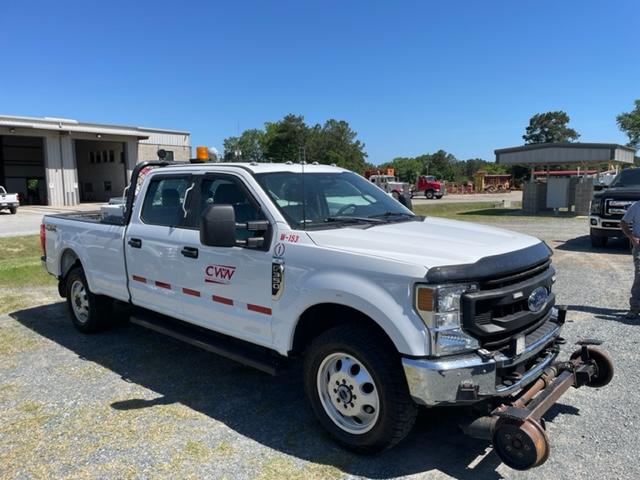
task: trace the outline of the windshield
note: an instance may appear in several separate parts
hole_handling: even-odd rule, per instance
[[[379,223],[380,219],[409,218],[415,217],[413,213],[378,187],[357,174],[350,172],[322,173],[305,173],[303,182],[303,174],[290,172],[259,173],[255,177],[293,228],[326,225],[330,222],[342,221],[368,221]]]
[[[640,168],[629,168],[621,171],[615,178],[611,184],[611,187],[626,187],[635,186],[640,187]]]

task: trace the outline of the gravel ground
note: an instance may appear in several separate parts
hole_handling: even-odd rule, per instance
[[[73,329],[53,288],[40,298],[42,305],[0,316],[0,478],[218,478],[243,479],[392,477],[482,479],[515,478],[557,479],[594,478],[640,478],[639,460],[632,446],[640,443],[640,435],[636,429],[640,408],[640,379],[633,369],[637,361],[639,323],[619,318],[626,306],[632,275],[631,258],[622,243],[597,252],[589,247],[585,219],[542,218],[538,220],[506,218],[493,223],[543,238],[555,251],[554,261],[558,272],[557,292],[560,302],[571,306],[564,335],[571,343],[584,336],[603,339],[617,366],[616,378],[605,389],[571,389],[546,416],[552,449],[548,463],[531,472],[515,472],[501,464],[486,442],[469,439],[457,433],[458,409],[436,409],[422,412],[411,435],[395,449],[376,457],[357,456],[343,451],[326,438],[306,406],[298,376],[271,377],[127,323],[101,335],[82,336]]]

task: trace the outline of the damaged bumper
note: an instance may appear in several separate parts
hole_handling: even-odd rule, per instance
[[[565,311],[553,308],[547,319],[540,328],[524,338],[524,346],[521,352],[513,355],[507,355],[499,352],[493,353],[481,350],[467,355],[437,358],[423,358],[419,359],[403,358],[402,362],[411,395],[417,403],[428,406],[471,403],[497,396],[507,396],[522,389],[537,379],[555,360],[559,351],[558,343],[562,341],[559,336],[564,319]]]

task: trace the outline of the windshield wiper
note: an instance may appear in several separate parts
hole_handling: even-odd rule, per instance
[[[393,212],[389,211],[381,214],[372,215],[368,218],[378,219],[381,218],[388,218],[393,216],[412,217],[417,216],[415,215],[410,213],[404,212]]]
[[[378,223],[383,223],[383,220],[375,218],[369,217],[347,216],[332,216],[325,218],[324,222],[348,222],[352,223],[355,222]]]

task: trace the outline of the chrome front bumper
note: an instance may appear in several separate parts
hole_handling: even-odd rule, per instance
[[[600,216],[590,215],[589,218],[589,225],[591,228],[595,228],[604,230],[621,231],[620,223],[620,219],[601,218]]]
[[[553,345],[562,327],[560,322],[554,328],[532,343],[527,345],[521,354],[514,357],[508,357],[499,353],[490,358],[474,353],[448,357],[419,359],[403,358],[402,362],[411,395],[417,403],[428,406],[444,404],[460,404],[476,402],[486,398],[505,396],[516,392],[535,380],[554,361],[558,354],[557,349],[544,350]],[[519,380],[508,386],[497,383],[497,369],[510,367],[538,357],[537,362],[522,375]]]

